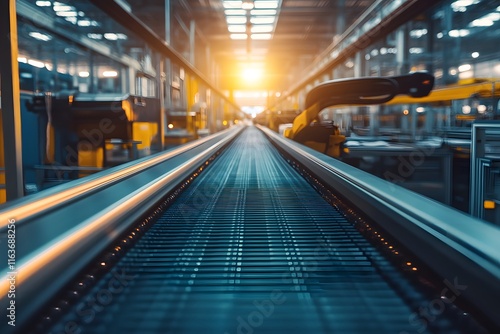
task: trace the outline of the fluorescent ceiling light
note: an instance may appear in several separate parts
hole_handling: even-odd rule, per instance
[[[410,31],[409,34],[411,37],[416,38],[420,38],[428,33],[428,30],[424,28],[425,29],[415,29]]]
[[[274,27],[273,25],[257,25],[251,27],[251,32],[254,33],[269,33],[273,31]]]
[[[246,26],[244,25],[228,25],[228,31],[232,33],[242,33],[246,32]]]
[[[424,49],[422,48],[417,47],[413,47],[409,49],[409,53],[414,54],[420,54],[424,53]]]
[[[482,18],[474,20],[473,20],[470,25],[474,27],[486,27],[491,26],[494,24],[493,20],[492,20],[488,18]]]
[[[104,36],[105,39],[112,40],[126,40],[127,38],[128,37],[124,34],[120,33],[105,33]]]
[[[87,36],[88,38],[97,40],[101,40],[103,38],[102,34],[94,33],[88,33]]]
[[[65,20],[73,24],[76,24],[77,22],[77,18],[72,16],[73,17],[65,17]]]
[[[246,17],[234,16],[230,16],[226,17],[227,24],[245,24],[247,22],[247,18]]]
[[[37,60],[31,59],[29,59],[28,61],[28,65],[29,64],[33,66],[38,68],[42,68],[46,66],[45,65],[43,62]]]
[[[493,12],[488,14],[487,13],[486,17],[492,19],[493,21],[497,21],[500,20],[500,13]]]
[[[49,35],[38,32],[30,32],[29,35],[30,36],[36,39],[43,41],[49,41],[53,38]]]
[[[234,40],[243,40],[247,39],[247,34],[230,34],[230,38]]]
[[[472,21],[469,26],[479,27],[483,27],[492,26],[495,22],[500,20],[500,13],[494,12],[490,12],[492,13],[487,14],[480,18]]]
[[[469,64],[463,64],[458,67],[459,72],[463,72],[471,70],[472,66]]]
[[[76,11],[59,11],[55,13],[57,14],[55,15],[62,17],[76,17],[78,15]]]
[[[51,2],[52,1],[36,1],[36,5],[40,7],[50,7],[52,5]]]
[[[256,40],[270,40],[272,38],[272,34],[252,34],[251,37],[251,39]]]
[[[112,77],[117,77],[118,75],[117,71],[111,70],[109,71],[105,71],[102,73],[103,77],[114,78]]]
[[[251,11],[251,15],[254,16],[258,16],[262,15],[269,16],[277,15],[277,10],[275,9],[259,9],[255,10],[255,9]]]
[[[224,0],[223,3],[224,8],[233,9],[241,9],[242,7],[242,1],[238,1],[230,0],[232,1]]]
[[[98,21],[85,19],[84,20],[80,20],[78,21],[78,25],[83,27],[92,26],[98,27],[99,25]]]
[[[273,9],[278,8],[278,1],[276,0],[262,1],[258,0],[253,4],[255,4],[255,8],[269,9]]]
[[[449,34],[450,37],[464,37],[470,34],[469,30],[465,29],[458,29],[460,30],[454,29],[456,30],[450,30],[448,34]]]
[[[250,22],[254,24],[273,24],[275,21],[275,17],[273,16],[269,16],[271,17],[252,17],[250,18]]]
[[[257,40],[268,40],[272,38],[272,33],[275,27],[280,1],[276,0],[255,0],[251,1],[254,6],[252,10],[250,7],[244,7],[248,9],[243,11],[242,6],[248,3],[247,1],[223,0],[224,12],[226,16],[226,21],[228,25],[228,30],[231,35],[231,39],[245,40],[249,37],[245,33],[250,29],[253,34],[250,37]]]
[[[246,10],[250,10],[254,8],[254,4],[253,0],[243,0],[242,3],[242,9]]]
[[[117,40],[118,38],[116,34],[112,33],[105,33],[104,36],[105,39],[110,40]]]
[[[226,9],[224,12],[226,16],[230,16],[235,15],[240,16],[244,16],[246,15],[246,11],[242,9]]]
[[[452,5],[457,6],[461,6],[466,7],[475,4],[479,2],[478,0],[459,0],[454,2],[453,1]]]
[[[479,0],[459,0],[457,1],[456,1],[451,4],[451,8],[456,12],[464,12],[466,11],[468,6],[470,6],[479,2]]]
[[[66,11],[74,11],[76,10],[75,7],[66,5],[64,4],[58,3],[56,2],[53,7],[53,10],[57,12]]]

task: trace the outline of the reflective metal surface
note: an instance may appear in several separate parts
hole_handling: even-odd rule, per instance
[[[248,128],[207,171],[194,182],[107,275],[62,318],[52,330],[57,333],[69,327],[82,333],[380,333],[396,333],[419,330],[433,332],[458,331],[458,325],[445,314],[422,327],[409,320],[419,305],[429,305],[432,301],[356,229],[343,215],[324,200],[278,153],[256,128]]]

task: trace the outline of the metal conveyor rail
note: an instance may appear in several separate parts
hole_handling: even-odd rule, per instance
[[[459,279],[468,286],[461,296],[483,313],[496,328],[500,328],[500,319],[497,315],[500,292],[497,287],[500,283],[500,253],[497,245],[500,238],[500,228],[485,221],[477,219],[447,206],[374,176],[299,144],[295,143],[280,136],[268,129],[261,128],[271,141],[286,154],[287,158],[295,161],[317,178],[320,184],[325,184],[362,212],[409,250],[443,279],[449,282]]]
[[[57,321],[52,323],[50,312],[44,320],[56,334],[70,328],[86,333],[352,333],[460,332],[466,321],[446,312],[430,322],[410,320],[419,307],[433,304],[433,299],[418,284],[404,274],[358,231],[344,215],[325,201],[279,154],[257,128],[250,127],[244,131],[214,163],[194,181],[107,274],[100,280]],[[42,322],[42,332],[48,332]]]
[[[19,308],[16,318],[19,323],[23,323],[42,305],[46,302],[87,263],[104,249],[117,236],[150,210],[151,206],[164,197],[166,193],[176,188],[182,180],[194,173],[208,160],[224,148],[243,128],[235,127],[178,148],[109,169],[84,179],[72,181],[28,197],[8,203],[0,208],[0,254],[7,254],[7,234],[13,231],[7,228],[8,222],[15,221],[15,267],[7,267],[7,260],[0,263],[0,307],[5,310],[12,300],[8,293],[11,289],[11,275],[15,272],[15,301]],[[1,322],[0,332],[9,329],[6,322]]]

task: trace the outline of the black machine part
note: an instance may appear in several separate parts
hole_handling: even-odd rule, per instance
[[[430,74],[426,72],[414,72],[407,75],[388,77],[372,77],[348,79],[340,79],[325,82],[313,88],[308,94],[306,98],[305,108],[308,109],[318,103],[319,110],[333,105],[348,104],[360,105],[379,104],[384,103],[389,101],[397,95],[408,95],[412,97],[423,97],[428,95],[434,86],[434,77]]]

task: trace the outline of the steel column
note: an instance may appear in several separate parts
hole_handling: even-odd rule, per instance
[[[23,196],[22,144],[21,129],[20,92],[19,84],[18,51],[16,5],[16,0],[10,0],[8,1],[0,1],[0,31],[2,31],[0,39],[0,76],[2,79],[1,91],[2,101],[2,109],[4,148],[6,187],[6,192],[7,200],[12,200]]]

